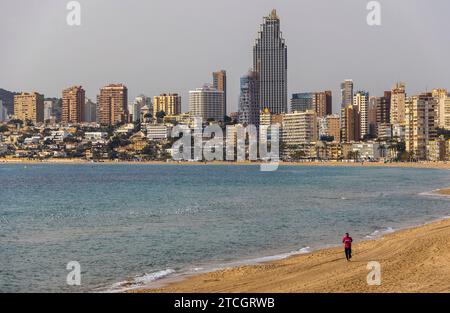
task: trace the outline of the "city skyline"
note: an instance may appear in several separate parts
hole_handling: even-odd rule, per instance
[[[110,37],[113,32],[105,32],[105,22],[116,18],[122,4],[112,1],[104,5],[109,15],[99,10],[103,4],[99,1],[96,5],[81,0],[83,13],[82,24],[79,28],[61,24],[66,12],[63,5],[55,5],[56,1],[42,1],[38,4],[19,1],[14,4],[1,4],[2,11],[8,12],[18,6],[26,17],[33,12],[37,15],[44,11],[46,18],[44,23],[36,22],[36,30],[42,32],[44,43],[38,48],[29,48],[26,53],[20,47],[36,33],[32,29],[16,24],[9,16],[2,20],[2,36],[9,44],[0,61],[5,73],[0,79],[0,86],[11,91],[24,92],[38,91],[48,97],[58,97],[62,89],[79,84],[85,86],[87,98],[94,99],[100,87],[110,83],[124,83],[130,90],[129,101],[141,94],[152,96],[165,92],[179,93],[182,98],[182,111],[187,111],[188,92],[208,81],[212,72],[222,68],[227,71],[228,112],[236,111],[239,95],[239,78],[250,68],[252,56],[251,47],[263,18],[274,7],[281,19],[284,37],[288,44],[291,57],[288,66],[288,99],[293,93],[333,90],[333,112],[337,113],[339,109],[339,83],[345,78],[351,77],[355,83],[355,90],[368,90],[372,96],[380,96],[397,81],[407,81],[407,94],[417,94],[428,89],[449,87],[450,82],[445,73],[449,71],[447,63],[435,61],[444,58],[448,43],[440,39],[438,30],[445,29],[445,20],[434,17],[428,24],[417,30],[417,24],[411,29],[408,20],[398,16],[398,10],[413,20],[419,17],[424,21],[431,17],[426,5],[422,3],[399,1],[395,4],[381,1],[383,12],[383,24],[378,27],[370,27],[365,23],[366,10],[364,5],[353,0],[339,6],[329,1],[294,3],[285,4],[274,1],[264,1],[256,8],[250,9],[252,2],[241,4],[235,14],[235,23],[230,23],[225,19],[216,19],[209,25],[212,30],[223,30],[224,25],[230,26],[230,30],[223,31],[220,41],[223,50],[217,51],[218,43],[215,39],[201,42],[196,48],[185,46],[177,52],[169,49],[162,60],[154,50],[143,52],[135,51],[136,34],[147,33],[153,21],[149,19],[129,25],[118,24],[131,38],[123,38],[127,50],[111,50],[109,56],[103,54],[107,46],[90,46],[94,36],[106,35]],[[340,35],[362,39],[367,44],[365,53],[352,53],[343,57],[348,48],[335,41],[337,32],[347,28],[348,33]],[[57,52],[65,52],[65,48],[51,49],[53,41],[64,39],[69,35],[76,42],[85,42],[82,49],[64,54],[66,58],[61,60]],[[294,12],[301,18],[317,8],[327,12],[327,26],[310,19],[293,18],[292,12],[286,6],[300,8]],[[184,30],[180,30],[177,25],[161,24],[171,40],[183,42]],[[119,52],[122,56],[127,51],[132,51],[136,58],[123,58],[113,70],[106,68],[103,58],[117,57]],[[138,14],[148,5],[131,2],[129,11],[122,14]],[[188,14],[205,16],[205,12],[193,12],[202,1],[189,3]],[[444,12],[449,4],[438,0],[432,7],[442,6],[441,10],[433,10],[433,14]],[[327,33],[327,49],[316,42],[322,32]],[[341,17],[343,8],[348,10],[348,19],[344,22],[336,17]],[[149,5],[157,12],[166,5],[155,1],[155,5]],[[179,14],[186,5],[179,2],[174,14]],[[377,58],[389,51],[390,61],[384,58],[378,63]],[[207,4],[205,10],[213,10],[217,4]],[[389,50],[379,46],[381,42],[391,45]],[[179,68],[177,77],[170,74],[175,67]],[[185,61],[187,55],[192,55],[192,65]],[[401,44],[393,39],[393,34],[402,38]],[[81,61],[90,61],[97,66],[89,66]],[[36,55],[42,58],[43,62],[34,62]],[[194,22],[185,32],[196,26],[200,22]],[[427,45],[417,39],[427,37]],[[408,48],[414,48],[415,54],[408,53]],[[158,66],[163,73],[166,69],[167,75],[161,76]],[[94,16],[99,18],[98,22],[93,20]],[[238,41],[229,40],[237,36]],[[193,72],[190,66],[198,68]],[[62,27],[52,27],[53,23]],[[109,25],[114,29],[119,26]],[[162,64],[155,67],[155,62]]]

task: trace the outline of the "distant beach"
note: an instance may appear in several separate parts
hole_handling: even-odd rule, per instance
[[[319,250],[308,254],[293,256],[283,260],[254,265],[243,266],[192,276],[182,281],[174,282],[163,288],[148,290],[140,290],[132,292],[269,292],[283,293],[288,292],[420,292],[450,292],[450,218],[418,227],[402,230],[375,240],[363,241],[354,244],[352,262],[346,262],[341,247]],[[369,272],[366,267],[369,261],[378,261],[381,266],[381,285],[368,286],[366,278]]]
[[[125,161],[103,160],[99,162],[94,162],[81,159],[59,159],[37,160],[5,158],[0,159],[0,164],[136,164],[159,165],[228,165],[232,166],[253,165],[257,165],[264,164],[261,162],[255,162],[247,161],[237,162],[217,161],[205,162],[171,161],[167,162],[161,161]],[[390,167],[419,168],[442,169],[450,169],[450,162],[394,162],[390,163],[378,162],[349,162],[345,161],[341,162],[337,161],[306,161],[304,162],[279,162],[279,166],[320,166],[361,167]]]

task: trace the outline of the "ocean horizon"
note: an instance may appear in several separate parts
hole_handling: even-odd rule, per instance
[[[339,244],[343,234],[348,231],[356,241],[375,238],[399,229],[432,221],[450,215],[448,198],[426,194],[432,190],[449,187],[450,179],[447,170],[410,168],[283,166],[273,172],[261,172],[258,165],[244,165],[238,166],[216,165],[80,164],[0,164],[0,187],[0,239],[2,266],[0,273],[0,292],[59,292],[119,291],[156,284],[162,279],[197,273],[218,268],[271,260]],[[80,262],[82,278],[80,286],[70,286],[66,284],[67,264],[72,261]]]

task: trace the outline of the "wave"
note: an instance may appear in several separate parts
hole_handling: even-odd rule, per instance
[[[176,272],[172,269],[166,269],[164,270],[158,271],[150,273],[145,273],[141,276],[137,276],[131,280],[123,281],[115,283],[108,288],[107,288],[106,292],[123,292],[135,289],[140,288],[152,282],[159,280],[168,276]]]
[[[372,239],[378,238],[384,235],[389,234],[395,232],[395,231],[392,227],[389,227],[385,228],[376,230],[370,234],[365,236],[365,238]]]

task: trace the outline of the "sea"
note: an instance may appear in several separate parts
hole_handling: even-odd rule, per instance
[[[450,197],[433,195],[432,190],[450,187],[450,171],[443,169],[389,168],[373,167],[280,166],[277,171],[263,173],[258,165],[193,165],[107,164],[88,163],[84,164],[0,164],[0,292],[121,292],[138,288],[150,288],[191,275],[212,270],[285,258],[289,256],[338,245],[345,232],[349,232],[355,241],[374,239],[397,230],[430,222],[450,216]]]

